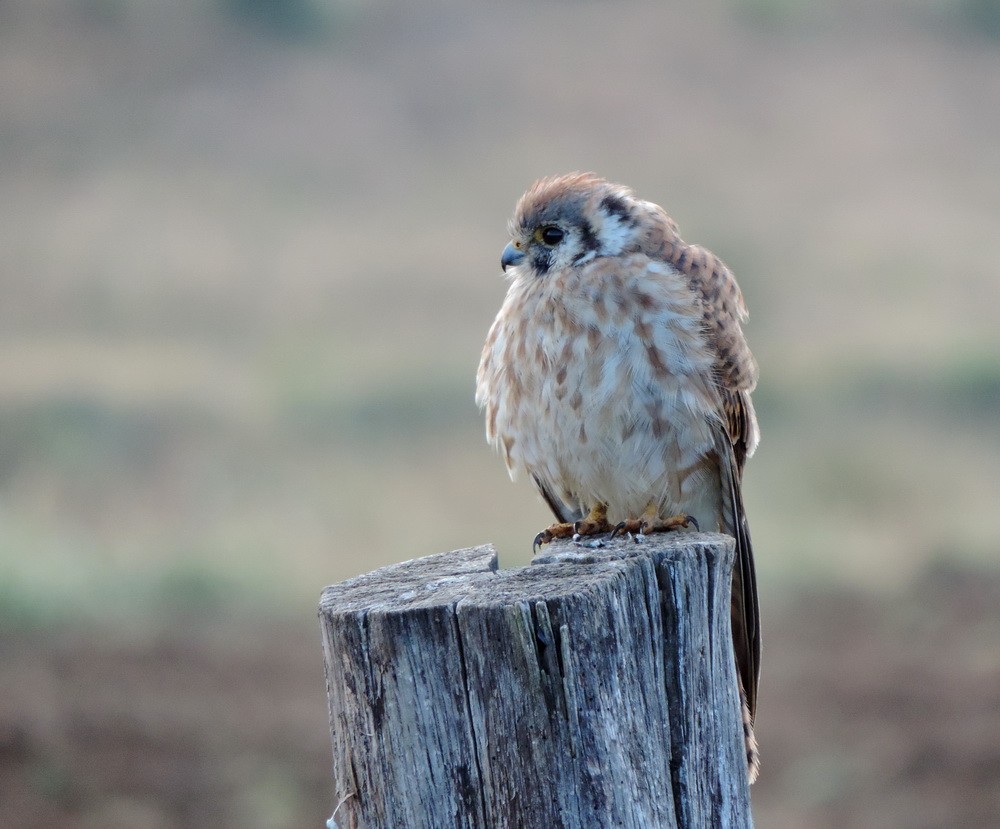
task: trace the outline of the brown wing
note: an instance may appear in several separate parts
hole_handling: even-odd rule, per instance
[[[726,433],[719,445],[720,469],[724,508],[723,529],[736,539],[736,564],[734,568],[732,591],[732,620],[734,647],[739,674],[751,717],[755,714],[760,660],[760,628],[758,598],[751,540],[742,500],[742,473],[746,458],[753,454],[759,440],[759,432],[750,394],[757,382],[757,366],[743,334],[741,324],[747,317],[747,310],[739,287],[731,271],[718,257],[702,247],[685,243],[680,237],[675,224],[664,213],[646,240],[646,252],[670,262],[685,279],[701,306],[703,327],[715,353],[715,375],[722,406],[721,421]]]
[[[731,609],[735,657],[752,722],[755,712],[760,669],[761,642],[758,598],[752,544],[741,493],[741,475],[738,469],[735,451],[729,447],[729,458],[723,457],[720,465],[725,513],[722,530],[733,536],[736,542],[736,559],[733,576]],[[728,447],[721,447],[724,452]]]
[[[732,273],[722,260],[704,248],[686,243],[680,238],[676,224],[657,207],[641,247],[648,255],[668,261],[687,279],[690,289],[698,297],[702,307],[702,322],[716,351],[717,359],[716,367],[720,387],[736,391],[752,392],[757,380],[757,366],[743,335],[741,325],[748,315],[741,291]]]
[[[722,387],[720,391],[723,409],[723,419],[727,433],[733,448],[738,472],[741,477],[746,458],[752,454],[759,440],[759,433],[755,414],[749,392]]]
[[[749,778],[751,783],[756,779],[759,766],[759,756],[753,731],[760,671],[761,643],[758,598],[751,540],[742,500],[740,473],[737,463],[735,449],[719,428],[717,441],[724,516],[722,530],[735,538],[736,556],[731,589],[731,622],[734,652],[744,707],[743,713]]]

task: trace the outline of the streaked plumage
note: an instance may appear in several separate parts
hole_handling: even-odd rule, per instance
[[[526,472],[560,521],[539,538],[568,533],[568,526],[588,516],[601,529],[621,521],[654,523],[677,516],[693,515],[701,529],[728,533],[738,540],[732,607],[734,647],[746,705],[748,759],[751,778],[756,776],[757,760],[751,725],[756,706],[760,637],[752,550],[741,497],[742,465],[755,449],[760,435],[750,397],[758,372],[740,326],[747,314],[739,287],[729,269],[709,251],[682,241],[675,224],[658,205],[637,199],[629,189],[585,172],[539,180],[522,196],[516,208],[502,262],[511,282],[505,301],[489,333],[477,375],[477,402],[485,409],[488,439],[502,453],[512,477]]]

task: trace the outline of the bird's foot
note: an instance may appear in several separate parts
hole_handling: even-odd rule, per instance
[[[534,539],[533,548],[536,552],[544,544],[558,538],[572,538],[576,540],[585,537],[611,532],[613,528],[607,520],[606,506],[600,505],[591,510],[586,517],[573,523],[556,523],[539,533]]]
[[[533,542],[533,551],[537,552],[542,545],[550,542],[555,539],[571,537],[574,533],[574,524],[570,523],[555,523],[550,526],[536,535]]]
[[[680,514],[664,518],[655,517],[647,514],[639,518],[622,521],[614,527],[611,535],[612,539],[623,534],[642,535],[654,533],[666,532],[682,528],[692,527],[696,530],[700,530],[698,523],[692,515]]]

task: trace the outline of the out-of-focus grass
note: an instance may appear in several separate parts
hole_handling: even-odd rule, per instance
[[[890,586],[940,556],[1000,559],[997,306],[1000,56],[993,42],[961,32],[959,4],[855,4],[840,10],[809,3],[759,3],[739,14],[728,4],[606,6],[538,4],[483,10],[443,1],[416,8],[354,6],[319,38],[261,38],[223,12],[251,15],[253,4],[107,4],[63,4],[73,15],[49,15],[25,0],[0,8],[0,136],[6,161],[0,179],[0,613],[29,625],[62,613],[210,612],[238,593],[297,615],[310,612],[321,585],[402,558],[494,540],[508,565],[528,559],[531,538],[550,518],[526,481],[514,487],[485,445],[471,394],[480,345],[505,289],[497,264],[507,216],[521,190],[537,175],[586,167],[626,182],[673,213],[686,237],[718,251],[736,270],[753,313],[747,333],[762,365],[757,400],[765,439],[747,471],[746,494],[763,585],[833,579]]]
[[[275,36],[293,38],[325,38],[331,36],[337,16],[344,4],[341,0],[221,0],[220,7],[228,13],[235,22],[253,25],[263,32]]]
[[[959,13],[964,21],[972,28],[990,36],[1000,38],[1000,4],[995,0],[962,0],[957,5]]]
[[[766,765],[754,806],[771,825],[912,825],[940,813],[987,826],[994,760],[995,582],[985,575],[1000,563],[1000,335],[1000,54],[984,0],[846,2],[514,3],[201,0],[5,0],[0,6],[0,621],[6,636],[0,716],[10,819],[99,826],[315,824],[329,792],[321,665],[312,617],[322,585],[401,559],[494,540],[506,566],[527,561],[532,537],[551,518],[527,481],[513,485],[487,447],[471,395],[480,346],[506,288],[497,263],[513,201],[537,175],[591,168],[666,206],[688,239],[716,250],[736,271],[753,314],[747,332],[762,369],[756,401],[764,438],[744,485],[761,582],[767,652],[760,725]],[[837,582],[879,590],[872,602]]]

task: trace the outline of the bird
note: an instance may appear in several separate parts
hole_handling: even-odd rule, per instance
[[[760,621],[753,551],[742,495],[743,467],[758,445],[760,433],[751,397],[759,372],[741,327],[749,313],[732,271],[708,249],[682,241],[677,225],[659,205],[639,198],[631,189],[586,171],[538,179],[517,202],[500,262],[510,286],[486,338],[476,376],[476,402],[485,413],[487,441],[502,455],[512,479],[525,474],[533,483],[557,520],[535,537],[535,549],[557,538],[630,533],[639,538],[645,534],[686,528],[727,533],[736,540],[736,553],[731,596],[731,624],[743,719],[748,779],[754,783],[759,771],[759,753],[754,733],[760,659]]]

